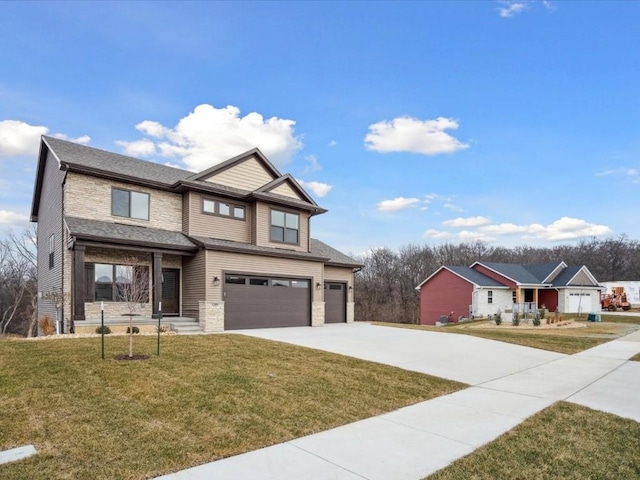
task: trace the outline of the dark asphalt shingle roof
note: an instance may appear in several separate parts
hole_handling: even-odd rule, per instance
[[[563,286],[567,286],[569,281],[583,268],[580,266],[569,266],[561,272],[554,278],[553,282],[553,286],[556,287]],[[587,286],[593,286],[591,283]]]
[[[562,262],[555,262],[557,263],[535,264],[527,265],[523,265],[531,274],[541,282],[549,276]]]
[[[354,268],[362,267],[363,265],[347,255],[339,251],[319,240],[311,238],[311,253],[317,256],[324,257],[329,259],[329,263],[353,267]]]
[[[538,272],[538,268],[534,268],[532,272],[523,265],[515,264],[510,264],[491,262],[478,262],[481,264],[521,284],[540,284],[544,278],[537,278],[533,272],[539,273]]]
[[[504,287],[503,284],[473,269],[469,267],[459,266],[445,266],[445,268],[450,270],[471,282],[479,286],[484,287]]]
[[[159,229],[134,225],[130,225],[72,217],[65,217],[65,222],[71,235],[83,240],[93,240],[143,246],[153,246],[172,249],[193,250],[197,249],[196,245],[180,232]]]
[[[152,162],[142,160],[82,145],[48,136],[43,136],[44,140],[62,163],[74,167],[103,172],[107,174],[120,175],[147,180],[169,186],[194,174],[189,171]]]
[[[258,246],[246,243],[227,240],[196,236],[190,237],[205,248],[215,250],[237,252],[242,253],[280,257],[298,258],[303,260],[318,261],[324,262],[327,258],[314,255],[314,253],[303,252],[286,249]]]

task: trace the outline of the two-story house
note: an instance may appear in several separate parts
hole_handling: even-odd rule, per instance
[[[148,302],[143,306],[140,318],[152,319],[157,314],[192,318],[207,332],[249,328],[316,325],[354,321],[354,271],[361,267],[355,260],[311,237],[311,217],[325,212],[289,174],[282,175],[257,148],[201,172],[196,173],[44,136],[41,141],[30,221],[38,223],[38,315],[64,319],[64,332],[80,330],[84,321],[100,319],[101,307],[112,318],[128,312],[118,295],[118,284],[134,277],[148,278]],[[64,300],[57,312],[49,293],[59,292]]]

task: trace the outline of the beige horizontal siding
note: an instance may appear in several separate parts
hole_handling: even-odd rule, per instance
[[[212,282],[212,278],[208,278],[206,266],[206,251],[202,250],[194,257],[185,257],[183,261],[182,305],[182,315],[193,318],[199,318],[199,301],[205,300],[205,291],[207,282]]]
[[[274,178],[253,156],[243,162],[214,175],[206,179],[206,181],[242,189],[253,191],[272,181]]]
[[[250,243],[251,239],[251,210],[247,204],[234,201],[233,204],[245,207],[245,220],[241,220],[208,214],[202,213],[202,201],[203,195],[190,192],[187,195],[188,215],[189,223],[187,233],[193,235],[235,241],[245,243]],[[204,196],[204,198],[225,202],[225,200],[209,196]]]
[[[323,263],[297,260],[227,252],[207,251],[207,278],[205,283],[207,291],[207,301],[219,301],[223,300],[222,294],[224,286],[223,272],[261,274],[267,276],[301,277],[312,278],[313,301],[322,301],[322,290],[316,290],[315,284],[322,283]],[[212,278],[216,276],[221,279],[221,285],[213,286]]]
[[[354,298],[354,276],[353,269],[351,268],[338,267],[328,266],[325,265],[324,270],[324,282],[336,281],[339,282],[348,282],[348,287],[352,287],[351,290],[347,289],[347,301],[352,302]]]
[[[592,281],[584,271],[580,271],[576,276],[570,283],[572,285],[593,285]]]
[[[120,182],[103,179],[71,172],[67,177],[65,184],[65,215],[69,216],[134,225],[177,231],[182,231],[182,195]],[[150,197],[150,211],[149,220],[141,220],[111,215],[111,197],[112,187],[120,188],[138,192],[148,193]]]
[[[301,199],[300,197],[289,184],[285,183],[283,183],[283,184],[274,189],[270,191],[270,193],[274,193],[290,197],[297,199]]]
[[[299,251],[308,252],[309,230],[309,215],[305,212],[296,212],[292,210],[275,207],[273,208],[283,211],[299,213],[299,236],[300,244],[296,245],[274,242],[270,242],[270,205],[259,202],[256,205],[256,220],[255,224],[256,232],[256,245]]]

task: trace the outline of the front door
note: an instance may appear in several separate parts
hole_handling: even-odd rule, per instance
[[[179,275],[180,269],[162,269],[162,311],[163,315],[179,315],[179,294],[180,290],[179,285],[180,277]]]

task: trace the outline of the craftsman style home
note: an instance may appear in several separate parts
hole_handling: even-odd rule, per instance
[[[504,313],[531,311],[543,306],[550,311],[557,310],[564,313],[571,313],[600,311],[600,292],[603,288],[585,266],[567,266],[564,262],[543,264],[523,265],[486,262],[476,262],[469,267],[459,266],[442,266],[416,287],[420,294],[420,323],[434,325],[442,316],[454,321],[460,317],[466,318],[493,315],[500,311]]]
[[[289,174],[282,175],[257,148],[197,173],[149,162],[45,136],[41,141],[30,221],[38,222],[38,314],[60,319],[64,332],[76,331],[100,318],[102,306],[109,317],[119,317],[128,311],[118,293],[120,284],[139,278],[149,279],[146,300],[140,312],[139,322],[159,315],[187,319],[206,332],[248,328],[316,325],[354,321],[353,289],[354,273],[362,265],[311,236],[311,217],[326,213]],[[53,304],[51,292],[58,293],[58,306]]]

